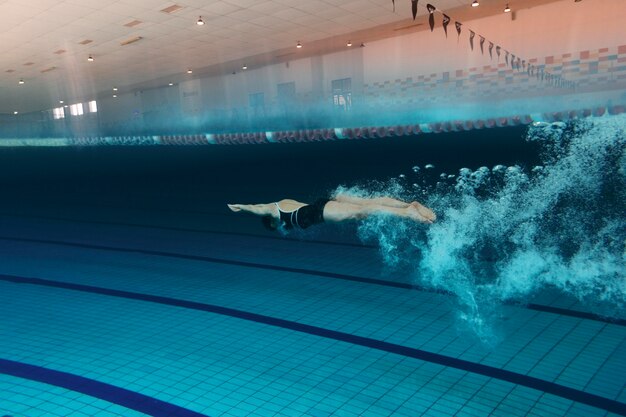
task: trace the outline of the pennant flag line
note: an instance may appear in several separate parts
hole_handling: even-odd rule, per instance
[[[445,14],[443,14],[443,26],[446,37],[447,39],[447,27],[450,21],[450,17]]]
[[[434,12],[436,9],[433,5],[429,4],[427,4],[427,8],[429,13],[429,24],[431,32],[433,31],[434,27]]]
[[[539,67],[530,63],[518,56],[504,49],[506,68],[510,65],[511,69],[520,72],[525,71],[530,76],[535,76],[543,82],[546,81],[551,85],[557,87],[565,87],[576,88],[576,83],[564,79],[560,76],[557,76],[546,71],[544,66]],[[426,6],[429,16],[429,23],[430,31],[433,32],[435,24],[434,12],[437,11],[443,15],[442,24],[446,38],[448,37],[447,29],[451,19],[448,15],[442,12],[429,3]],[[493,59],[493,49],[495,46],[498,63],[502,53],[502,49],[500,45],[495,44],[479,34],[481,55],[484,55],[484,45],[486,41],[490,42],[488,48],[490,59]],[[474,39],[477,33],[469,28],[469,42],[471,50],[474,51]],[[419,0],[411,0],[413,20],[416,19]],[[457,40],[460,40],[463,22],[455,21],[455,26],[457,34]],[[393,7],[395,12],[395,0],[392,0]]]

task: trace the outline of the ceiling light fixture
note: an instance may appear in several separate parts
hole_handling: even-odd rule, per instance
[[[193,73],[192,69],[188,69],[187,72],[188,74],[192,74]]]
[[[23,79],[20,79],[18,83],[21,85],[23,85],[25,83]]]
[[[507,13],[511,11],[511,10],[508,4],[507,4],[504,10],[505,13]]]
[[[87,60],[90,62],[93,62],[94,60],[94,59],[92,55],[89,55]]]
[[[171,82],[167,85],[172,86],[175,84]]]
[[[302,45],[300,41],[298,41],[296,47],[298,48],[302,48]]]
[[[347,44],[348,47],[351,47],[352,46],[352,42],[350,41],[348,41]]]
[[[113,98],[117,98],[117,95],[115,94],[113,94]]]
[[[474,0],[471,5],[473,7],[478,7],[480,3],[479,2],[478,0]]]
[[[59,104],[63,104],[64,102],[65,101],[61,100],[60,99]]]
[[[197,23],[198,26],[200,26],[204,25],[204,21],[203,21],[201,16],[199,16],[199,17],[196,23]]]
[[[18,113],[18,111],[14,111],[14,115],[17,115]]]
[[[117,87],[113,87],[113,91],[118,91],[118,88]]]
[[[242,67],[242,70],[247,70],[248,67],[244,64]]]

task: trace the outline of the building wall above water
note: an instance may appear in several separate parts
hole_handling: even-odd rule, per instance
[[[98,98],[98,112],[72,116],[66,110],[63,118],[55,120],[52,110],[24,115],[0,115],[0,137],[41,137],[131,134],[162,134],[216,132],[239,132],[304,129],[344,126],[368,126],[504,116],[523,113],[566,110],[588,106],[626,103],[626,44],[623,39],[622,19],[626,12],[626,4],[621,0],[584,1],[577,3],[564,0],[543,6],[520,10],[463,23],[461,35],[456,34],[453,15],[446,38],[441,23],[442,15],[435,14],[436,23],[433,32],[423,25],[394,37],[368,43],[362,47],[357,44],[343,52],[294,60],[261,68],[252,68],[219,77],[196,78],[171,86],[141,91],[119,91],[116,98],[106,95]],[[547,74],[568,82],[566,86],[547,81]],[[470,30],[475,32],[472,50],[469,41]],[[495,45],[502,47],[497,57]],[[481,50],[480,37],[485,38]]]

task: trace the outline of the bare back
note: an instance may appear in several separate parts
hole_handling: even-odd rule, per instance
[[[286,212],[290,212],[298,209],[308,204],[304,203],[295,200],[289,199],[284,199],[277,202],[277,203],[282,211]]]

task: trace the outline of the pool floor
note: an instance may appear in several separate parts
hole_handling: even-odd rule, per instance
[[[331,239],[322,232],[301,238],[271,236],[260,230],[255,219],[233,215],[216,202],[213,206],[182,211],[123,205],[94,208],[77,204],[4,206],[0,211],[0,317],[0,414],[15,417],[58,416],[433,416],[586,416],[626,415],[626,330],[623,322],[611,323],[588,314],[573,301],[548,292],[537,297],[531,306],[503,306],[503,340],[492,349],[459,329],[451,296],[412,286],[411,277],[390,273],[381,262],[377,248],[346,238]],[[339,237],[353,232],[349,226],[334,233]]]

